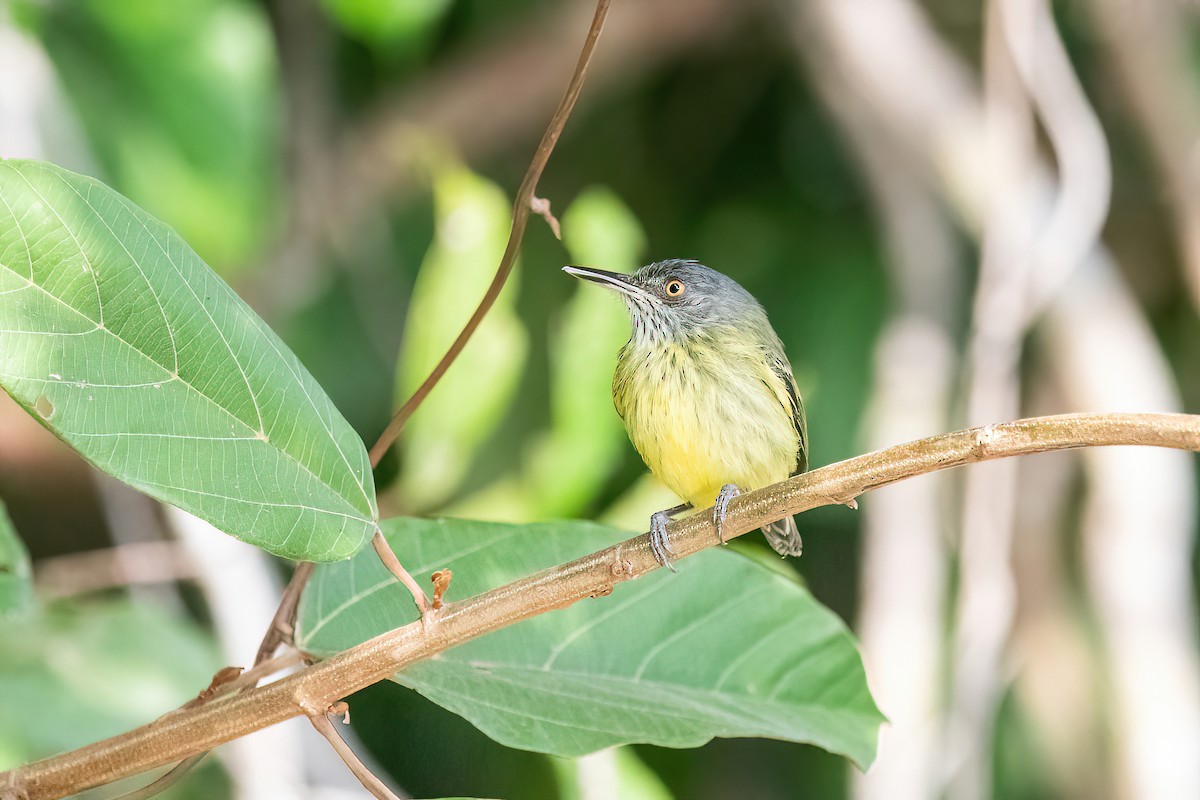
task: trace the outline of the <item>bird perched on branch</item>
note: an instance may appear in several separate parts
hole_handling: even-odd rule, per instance
[[[753,490],[805,471],[809,457],[804,408],[782,345],[761,305],[734,280],[692,260],[669,260],[648,264],[629,275],[576,266],[563,267],[565,272],[619,292],[631,317],[632,337],[619,353],[613,384],[614,403],[633,443],[650,470],[685,502],[651,516],[651,545],[658,562],[673,569],[665,527],[673,514],[714,504],[714,521],[720,540],[729,502],[743,490]],[[762,528],[770,546],[783,555],[800,555],[803,545],[792,516]]]

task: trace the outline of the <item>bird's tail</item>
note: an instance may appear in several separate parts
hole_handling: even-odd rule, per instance
[[[802,539],[792,516],[788,516],[777,522],[771,523],[763,527],[762,531],[767,541],[775,551],[784,556],[801,556],[803,547]]]

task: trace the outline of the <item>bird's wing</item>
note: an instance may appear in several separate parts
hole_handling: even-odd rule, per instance
[[[789,364],[784,358],[778,355],[768,354],[769,365],[783,386],[785,396],[781,398],[789,412],[798,437],[799,444],[795,469],[793,475],[806,471],[808,466],[808,441],[804,406]]]

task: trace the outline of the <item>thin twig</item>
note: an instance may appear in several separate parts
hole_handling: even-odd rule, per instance
[[[212,702],[218,699],[242,690],[256,686],[263,678],[293,666],[299,666],[304,662],[304,658],[298,650],[289,649],[283,653],[255,664],[253,667],[243,672],[238,676],[218,686],[214,692],[203,700],[203,702]]]
[[[119,544],[111,547],[57,556],[39,561],[35,566],[35,584],[41,597],[48,599],[73,597],[116,587],[173,582],[196,579],[198,572],[197,567],[176,541],[143,541]]]
[[[422,185],[410,179],[424,157],[419,148],[404,146],[414,130],[450,144],[469,163],[519,145],[545,125],[544,114],[562,95],[561,77],[579,55],[573,40],[594,12],[588,0],[568,0],[539,5],[543,9],[481,48],[465,48],[422,73],[419,80],[382,95],[341,138],[336,147],[320,155],[329,163],[322,171],[334,180],[323,200],[321,224],[293,232],[298,241],[288,248],[315,251],[356,237],[364,219],[369,219],[383,207],[403,201]],[[743,19],[755,15],[759,4],[711,0],[642,0],[622,4],[619,17],[605,24],[606,47],[597,53],[588,71],[589,92],[621,85],[713,40],[730,36]],[[293,272],[281,251],[268,262],[260,285],[275,287],[281,279],[292,280]],[[308,296],[315,288],[300,286],[290,292],[299,297]]]
[[[185,777],[208,755],[207,751],[182,760],[165,773],[149,784],[128,793],[118,796],[113,800],[146,800],[159,794],[172,786]]]
[[[240,667],[227,666],[218,671],[211,680],[210,684],[194,698],[183,706],[183,708],[196,707],[221,694],[223,689],[243,674],[244,670]]]
[[[294,620],[300,597],[307,582],[311,576],[315,566],[312,562],[300,562],[296,566],[291,579],[285,588],[278,608],[257,652],[254,664],[257,666],[270,658],[281,643],[290,641],[294,628]]]
[[[426,629],[418,622],[390,631],[279,681],[235,695],[230,700],[170,714],[131,732],[0,774],[0,787],[7,781],[27,793],[29,800],[50,800],[156,768],[304,713],[306,708],[323,708],[410,665],[485,634],[548,611],[564,608],[582,599],[610,594],[615,584],[650,573],[659,567],[646,533],[576,560],[537,573],[445,607],[436,626]],[[965,430],[895,446],[820,468],[734,499],[723,529],[727,538],[743,535],[775,519],[826,505],[841,505],[864,493],[915,476],[982,461],[1079,447],[1133,445],[1200,451],[1200,416],[1177,414],[1075,414],[1022,420]],[[699,513],[671,523],[666,530],[673,550],[680,559],[718,544],[710,514]],[[613,574],[613,562],[626,565],[621,574]]]
[[[391,791],[358,757],[340,735],[326,713],[319,713],[308,716],[315,730],[325,737],[353,774],[372,795],[380,800],[401,800],[398,795]]]
[[[602,31],[610,0],[598,0],[594,16],[573,74],[536,151],[514,199],[512,225],[508,241],[495,276],[475,311],[446,353],[422,384],[394,415],[370,452],[371,466],[376,466],[396,439],[407,421],[432,390],[462,350],[497,298],[514,266],[527,225],[529,214],[534,208],[537,184],[580,94],[596,42]],[[549,213],[549,202],[540,201],[537,210],[545,215],[553,228],[557,227]]]
[[[403,566],[378,527],[372,541],[372,545],[381,562],[410,592],[416,604],[424,622],[428,622],[433,608],[433,604],[417,582]]]
[[[394,415],[386,428],[370,451],[370,463],[375,467],[399,435],[407,421],[432,390],[460,353],[499,295],[514,266],[527,225],[529,215],[533,210],[544,216],[557,237],[559,232],[557,221],[550,212],[549,202],[535,196],[538,181],[581,91],[595,45],[602,30],[610,0],[598,0],[593,20],[569,84],[535,153],[514,200],[512,226],[507,244],[496,273],[482,300],[452,345],[422,384]],[[377,531],[372,543],[382,562],[409,590],[421,613],[423,623],[429,623],[434,607],[425,593],[402,565],[381,533]]]

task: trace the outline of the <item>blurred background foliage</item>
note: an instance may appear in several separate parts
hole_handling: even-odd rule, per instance
[[[912,165],[937,158],[938,139],[863,148],[865,90],[841,76],[849,43],[803,49],[838,29],[823,4],[695,0],[615,1],[589,84],[539,187],[564,224],[561,243],[534,218],[517,269],[494,310],[377,472],[384,511],[516,521],[587,516],[642,531],[649,513],[675,501],[646,475],[611,406],[608,381],[628,327],[621,305],[558,272],[568,262],[625,270],[659,257],[694,257],[733,276],[762,301],[787,348],[808,410],[815,466],[886,443],[886,430],[911,438],[974,423],[967,402],[969,337],[978,329],[980,225],[949,190],[932,203],[950,269],[915,293],[903,270],[904,210],[920,215],[936,178]],[[508,232],[511,197],[573,63],[592,5],[586,2],[451,0],[0,0],[0,43],[7,85],[0,92],[0,156],[42,157],[101,179],[171,225],[278,329],[369,444],[462,327],[492,276]],[[1018,525],[1043,524],[1040,563],[1014,558],[1019,599],[1000,632],[1008,652],[978,747],[988,755],[974,791],[954,783],[954,748],[927,745],[925,781],[892,783],[892,795],[852,778],[844,761],[813,748],[768,741],[716,741],[693,752],[640,747],[575,763],[506,749],[421,697],[387,683],[350,698],[359,742],[395,784],[417,797],[462,794],[511,798],[949,796],[1008,798],[1142,796],[1118,693],[1120,647],[1105,649],[1086,562],[1088,473],[1067,457],[1020,485],[1055,498],[1019,506]],[[217,653],[223,637],[187,553],[130,562],[138,547],[175,542],[171,526],[153,507],[92,473],[7,401],[0,408],[0,492],[33,559],[40,604],[33,608],[7,582],[24,561],[0,530],[0,605],[9,625],[37,625],[19,651],[0,655],[0,767],[114,734],[188,699],[223,661],[240,664],[250,653]],[[1054,2],[1056,26],[1109,144],[1114,182],[1103,240],[1118,270],[1113,276],[1163,366],[1168,406],[1200,413],[1200,324],[1189,282],[1188,199],[1173,187],[1147,108],[1122,82],[1131,68],[1106,21],[1114,6],[1136,15],[1138,3]],[[863,516],[837,506],[804,514],[805,557],[792,563],[818,597],[857,628],[872,576],[863,559]],[[940,483],[925,538],[945,567],[927,620],[943,642],[925,679],[938,725],[953,717],[955,581],[961,495],[955,483]],[[897,401],[887,393],[888,325],[916,308],[936,323],[949,348],[916,352],[918,367],[946,361],[946,392],[915,412],[926,423],[890,428],[880,422]],[[976,93],[984,82],[989,4],[951,0],[857,2],[864,31],[876,9],[912,12]],[[1054,327],[1033,320],[1016,385],[1021,414],[1076,410],[1087,404],[1056,357]],[[1173,662],[1183,683],[1162,688],[1187,710],[1195,692],[1194,469],[1187,466],[1183,497],[1143,496],[1137,502],[1183,508],[1185,533],[1175,554],[1191,566]],[[1200,92],[1200,20],[1191,5],[1161,0],[1144,6],[1177,15],[1186,59],[1170,77],[1178,85]],[[236,760],[210,763],[174,790],[179,795],[249,797]],[[1044,684],[1020,671],[1034,646],[1078,670]],[[1058,647],[1034,636],[1046,619],[1030,581],[1060,593]],[[889,203],[887,176],[922,171],[915,203]],[[335,778],[298,764],[301,788],[286,796],[315,796]],[[1078,731],[1053,721],[1097,701]],[[891,580],[931,583],[897,559]],[[1126,352],[1110,351],[1109,375],[1120,383]],[[1086,687],[1065,700],[1054,693],[1063,683]],[[916,84],[892,86],[901,107]],[[1054,150],[1037,128],[1033,149]],[[1200,736],[1185,724],[1181,748]],[[243,623],[264,630],[269,614]]]

